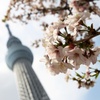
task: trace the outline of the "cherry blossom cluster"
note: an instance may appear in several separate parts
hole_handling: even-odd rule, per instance
[[[20,21],[21,22],[26,24],[31,20],[39,20],[39,19],[48,15],[58,15],[60,17],[67,16],[68,12],[70,15],[71,13],[72,15],[71,10],[67,2],[67,0],[11,0],[10,4],[4,19],[3,20],[3,21],[7,21],[12,20],[14,22]]]
[[[67,69],[74,69],[78,70],[80,67],[80,65],[84,65],[89,66],[91,63],[94,64],[97,62],[97,58],[100,53],[100,47],[94,47],[94,43],[91,38],[95,35],[100,35],[100,32],[98,32],[94,29],[93,28],[91,24],[91,27],[87,26],[84,26],[84,24],[82,20],[81,19],[78,23],[77,21],[77,27],[82,30],[80,31],[76,31],[72,33],[72,34],[67,31],[66,27],[67,25],[65,20],[65,23],[60,22],[55,23],[47,28],[45,36],[42,42],[44,47],[45,47],[46,53],[45,57],[44,55],[45,60],[44,60],[48,69],[55,75],[56,74],[62,73],[66,73],[67,71]],[[70,28],[71,23],[70,25],[70,22],[68,26]],[[71,29],[75,27],[71,26]],[[59,30],[63,28],[65,30]],[[72,24],[73,26],[74,24],[74,23]],[[88,32],[85,31],[88,30]],[[69,19],[68,20],[69,22]]]
[[[10,20],[14,21],[18,20],[24,23],[26,23],[33,20],[39,20],[39,19],[48,15],[54,15],[55,18],[56,16],[58,20],[57,22],[53,22],[49,25],[48,23],[42,23],[42,26],[44,26],[44,32],[45,30],[44,38],[42,41],[43,46],[45,49],[45,53],[44,57],[41,61],[45,62],[45,64],[48,70],[54,75],[61,73],[68,74],[66,75],[67,79],[71,79],[78,82],[79,88],[84,87],[88,88],[94,86],[95,81],[94,83],[93,77],[97,77],[99,75],[100,71],[96,69],[94,69],[93,74],[93,76],[91,71],[90,64],[95,64],[98,60],[97,58],[100,53],[100,47],[95,47],[94,43],[93,38],[99,35],[100,35],[100,27],[97,29],[94,28],[93,24],[89,25],[87,24],[87,20],[91,20],[91,15],[99,16],[100,18],[100,10],[99,6],[97,6],[98,1],[94,0],[11,0],[7,13],[3,21],[7,21]],[[77,78],[68,73],[69,71],[76,70],[80,69],[81,65],[85,65],[87,70],[82,75],[76,72],[76,73]],[[39,45],[40,40],[38,40],[33,43],[34,47],[38,47]]]
[[[65,78],[68,83],[69,80],[70,79],[77,82],[78,84],[78,88],[84,87],[88,89],[91,87],[93,87],[95,83],[95,81],[98,77],[100,73],[100,70],[90,67],[87,67],[85,74],[83,71],[81,74],[76,72],[76,77],[75,75],[73,76],[72,77],[71,73],[67,73],[66,77]]]
[[[56,22],[52,23],[52,25],[48,26],[48,27],[45,32],[43,41],[42,42],[46,52],[43,60],[41,61],[44,61],[48,70],[54,75],[61,73],[68,73],[68,70],[74,70],[72,69],[78,70],[82,64],[89,68],[90,64],[94,64],[97,62],[97,58],[100,53],[100,47],[95,47],[92,38],[96,36],[100,35],[99,28],[95,30],[92,23],[91,26],[86,25],[86,21],[91,19],[91,15],[94,14],[100,16],[100,8],[92,1],[94,0],[71,0],[70,5],[73,8],[72,13],[73,11],[73,15],[71,15],[65,16],[62,20],[62,18],[60,19]],[[94,86],[94,81],[90,80],[91,79],[86,79],[85,82],[81,80],[83,79],[83,78],[79,80],[77,78],[73,77],[72,79],[77,81],[79,85],[79,89],[80,87],[84,87],[88,88]],[[76,74],[79,78],[81,75],[77,73],[78,74]],[[90,72],[89,71],[85,73],[86,74]]]

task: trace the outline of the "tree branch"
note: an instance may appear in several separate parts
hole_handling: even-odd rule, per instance
[[[100,32],[98,32],[94,35],[91,35],[91,36],[84,39],[78,40],[79,41],[74,41],[74,43],[86,42],[87,41],[99,35],[100,35]]]

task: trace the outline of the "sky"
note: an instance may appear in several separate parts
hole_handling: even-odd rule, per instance
[[[43,37],[43,32],[41,31],[39,26],[37,22],[32,21],[27,25],[21,25],[23,24],[9,22],[10,28],[14,36],[18,37],[22,42],[22,43],[30,48],[34,55],[34,61],[32,66],[41,82],[46,91],[49,96],[51,100],[100,100],[100,94],[99,96],[100,90],[100,77],[96,82],[96,83],[94,87],[88,90],[83,88],[81,89],[77,89],[77,84],[73,82],[66,82],[64,77],[66,76],[64,74],[60,74],[55,76],[52,76],[47,70],[44,64],[39,61],[43,56],[44,52],[44,48],[41,46],[40,48],[36,49],[31,46],[32,42],[36,39]],[[1,20],[6,12],[6,10],[8,6],[10,0],[0,0],[0,100],[19,100],[18,98],[18,94],[17,90],[16,83],[14,76],[14,74],[7,66],[5,62],[5,58],[7,51],[7,49],[6,44],[9,37],[7,30],[4,23],[3,24]],[[97,16],[97,18],[94,18],[93,22],[95,22],[94,26],[96,27],[100,26],[100,20]],[[99,39],[99,37],[98,37],[94,39],[97,41],[96,45],[98,45],[100,44]],[[100,66],[98,63],[96,66],[100,67]],[[88,22],[89,24],[92,22]]]

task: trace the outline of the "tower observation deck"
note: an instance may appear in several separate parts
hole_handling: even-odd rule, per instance
[[[32,68],[33,59],[33,55],[31,51],[28,47],[24,46],[19,39],[13,36],[9,28],[9,25],[6,25],[7,29],[8,29],[9,37],[7,44],[8,51],[6,57],[6,61],[7,65],[15,74],[17,80],[17,84],[19,93],[20,100],[50,100],[46,92],[40,82],[33,69]]]

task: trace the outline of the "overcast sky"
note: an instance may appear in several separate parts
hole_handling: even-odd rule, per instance
[[[41,82],[48,94],[51,100],[100,100],[100,94],[99,96],[100,90],[100,80],[99,78],[94,88],[89,89],[91,90],[81,89],[77,89],[77,85],[76,84],[72,82],[66,83],[65,78],[64,80],[65,75],[64,74],[60,74],[56,76],[52,76],[46,69],[44,63],[39,62],[39,58],[40,60],[43,55],[44,51],[44,50],[42,47],[37,49],[33,48],[31,45],[34,40],[39,38],[43,37],[42,33],[43,33],[40,29],[37,22],[32,22],[27,25],[23,25],[15,23],[16,24],[9,22],[11,30],[13,34],[14,35],[20,39],[24,45],[28,46],[32,51],[34,55],[34,61],[32,66],[35,71]],[[5,56],[7,51],[6,44],[9,37],[6,29],[4,23],[3,24],[0,20],[0,67],[0,100],[19,100],[17,91],[16,84],[14,77],[14,73],[6,66],[5,60]],[[0,19],[2,18],[5,13],[5,12],[7,8],[8,3],[9,5],[9,0],[0,0]],[[95,25],[97,28],[97,22],[99,27],[100,25],[100,20],[98,19],[94,19]],[[98,37],[97,40],[97,44],[100,44],[99,39]],[[98,63],[97,66],[99,66],[100,67]]]

